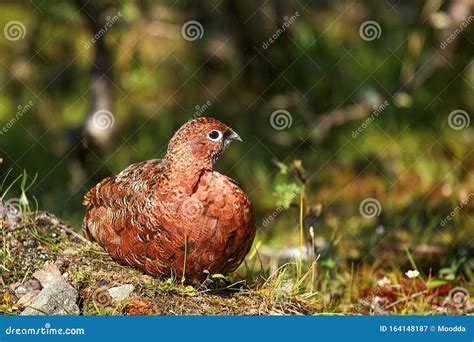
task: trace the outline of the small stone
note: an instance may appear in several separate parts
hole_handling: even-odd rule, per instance
[[[41,284],[38,280],[34,279],[29,279],[24,283],[27,288],[31,291],[36,290],[41,290],[42,288]]]
[[[99,279],[101,280],[96,281],[95,285],[99,287],[104,286],[108,284],[108,281],[104,279]]]
[[[111,288],[108,291],[113,300],[114,301],[118,302],[123,300],[129,297],[130,294],[134,291],[135,287],[131,284],[126,284],[124,285],[123,285]]]
[[[34,273],[33,272],[33,277],[39,280],[39,281],[44,288],[48,286],[53,282],[62,281],[63,279],[59,270],[56,265],[52,264],[45,264],[42,269],[39,270]]]
[[[76,302],[78,297],[78,292],[70,285],[61,279],[62,280],[51,282],[48,286],[44,288],[21,314],[22,315],[79,315],[79,308]]]
[[[27,306],[36,298],[40,291],[38,290],[34,290],[36,291],[32,291],[25,294],[17,301],[16,305],[25,307]]]
[[[8,288],[12,291],[16,293],[17,290],[20,285],[23,285],[19,282],[14,282],[16,283],[12,283],[8,285]]]
[[[23,283],[14,283],[9,285],[9,288],[14,292],[16,296],[20,297],[28,293],[34,291],[38,291],[42,289],[41,285],[38,280],[34,279],[29,279],[31,280],[28,280]]]

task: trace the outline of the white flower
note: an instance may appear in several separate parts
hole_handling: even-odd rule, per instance
[[[415,278],[419,276],[419,272],[416,270],[410,270],[405,273],[405,274],[408,278],[413,279],[411,278]]]
[[[391,285],[391,282],[389,278],[385,276],[381,279],[377,280],[377,285],[380,287],[384,287],[388,285]]]

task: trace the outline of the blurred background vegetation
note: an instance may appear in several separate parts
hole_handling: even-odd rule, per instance
[[[230,125],[245,141],[231,145],[216,166],[219,171],[237,180],[252,198],[256,211],[258,231],[256,242],[262,257],[290,258],[299,242],[299,194],[304,191],[304,238],[311,242],[309,230],[312,226],[322,268],[328,272],[338,264],[371,264],[370,269],[404,267],[411,254],[425,274],[452,265],[470,278],[473,265],[474,137],[472,123],[453,130],[448,123],[449,114],[457,110],[468,120],[474,108],[474,85],[472,3],[468,0],[300,1],[225,1],[25,1],[0,2],[0,25],[5,29],[0,38],[0,126],[9,128],[0,135],[1,177],[11,169],[14,176],[26,170],[32,179],[36,173],[39,177],[30,191],[42,210],[50,211],[72,223],[79,231],[83,215],[82,198],[86,191],[106,176],[115,174],[133,162],[163,157],[170,137],[185,122],[197,116],[212,116]],[[99,133],[90,130],[89,120],[96,111],[104,109],[114,113],[114,126]],[[361,215],[360,203],[370,197],[380,202],[380,212],[370,219]],[[183,25],[192,20],[202,25],[197,39],[183,39]],[[19,39],[7,39],[6,24],[18,20],[24,27]],[[279,109],[292,121],[280,130],[272,126],[271,115]],[[366,38],[361,29],[366,22],[375,21],[375,37]],[[444,227],[440,222],[464,201],[464,205]],[[457,28],[455,39],[441,46]]]

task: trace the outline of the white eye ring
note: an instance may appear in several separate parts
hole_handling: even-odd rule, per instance
[[[223,136],[222,132],[217,130],[213,130],[208,133],[207,133],[206,137],[210,140],[214,142],[217,142],[221,140]]]

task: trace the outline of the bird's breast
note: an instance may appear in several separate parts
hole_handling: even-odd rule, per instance
[[[165,227],[173,233],[174,238],[170,240],[170,247],[165,249],[173,255],[182,255],[179,251],[185,250],[187,255],[187,262],[192,264],[209,265],[210,270],[216,270],[235,261],[240,262],[244,255],[243,250],[247,250],[252,243],[255,232],[255,228],[250,201],[245,193],[229,178],[216,172],[204,172],[200,178],[192,194],[188,194],[177,187],[167,194],[166,198],[161,207],[171,215],[159,215],[163,218],[167,217],[166,222],[160,222],[160,226]],[[175,267],[179,267],[183,261],[181,257],[177,257]]]

